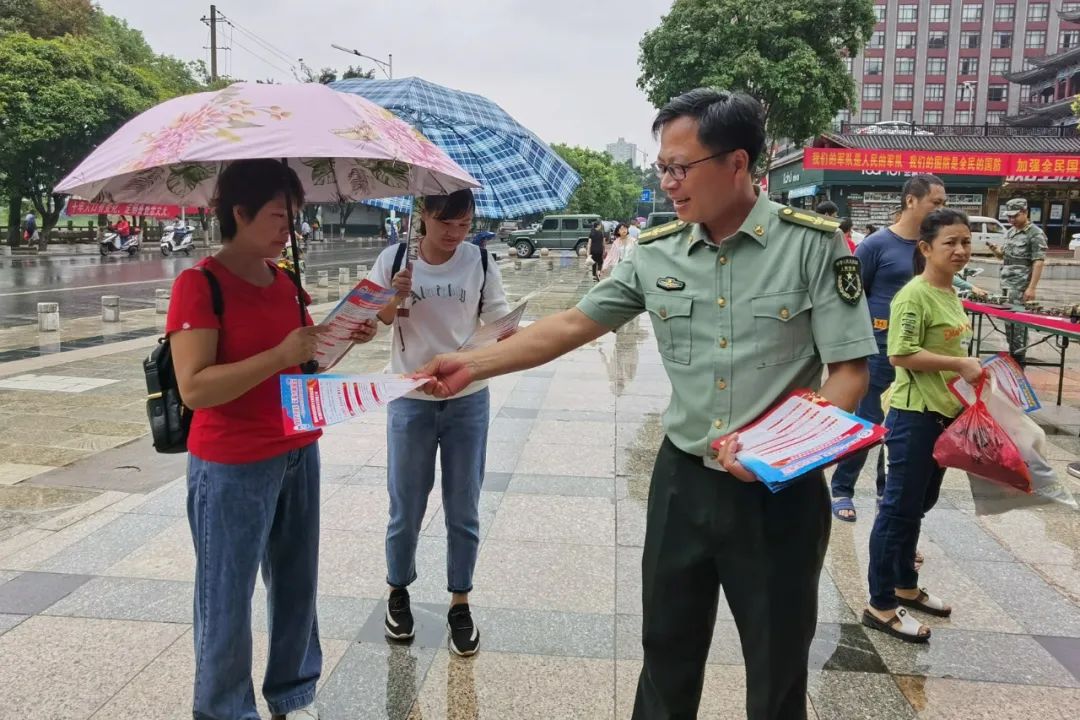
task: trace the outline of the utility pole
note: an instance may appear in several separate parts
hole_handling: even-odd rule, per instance
[[[218,72],[217,53],[218,49],[217,36],[217,24],[224,21],[218,17],[216,5],[212,4],[210,7],[210,13],[209,17],[204,16],[201,20],[204,24],[208,24],[210,31],[210,77],[212,83],[218,81]]]

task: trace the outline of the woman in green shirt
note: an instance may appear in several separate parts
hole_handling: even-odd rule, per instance
[[[894,298],[891,304],[887,350],[891,364],[898,369],[891,393],[889,413],[886,419],[888,464],[885,490],[870,538],[869,569],[870,602],[862,617],[863,624],[909,642],[926,642],[931,630],[910,617],[906,607],[943,617],[951,615],[951,607],[919,586],[914,560],[923,516],[937,501],[944,471],[932,457],[937,439],[963,408],[958,399],[948,390],[947,383],[958,375],[975,383],[983,372],[977,358],[967,357],[966,346],[971,336],[971,324],[953,288],[953,277],[971,258],[971,233],[965,213],[945,208],[931,212],[922,223],[914,259],[916,275]]]

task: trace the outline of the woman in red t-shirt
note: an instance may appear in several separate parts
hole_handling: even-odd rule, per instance
[[[298,209],[303,204],[303,189],[294,171],[270,159],[233,162],[219,177],[215,205],[223,240],[222,250],[180,275],[174,283],[167,324],[180,392],[186,405],[195,411],[188,440],[188,517],[196,553],[194,620],[196,677],[194,696],[194,717],[217,718],[258,717],[251,680],[251,599],[260,565],[266,589],[271,643],[262,692],[272,712],[288,719],[317,717],[313,704],[322,662],[316,619],[319,525],[319,432],[284,436],[278,376],[301,372],[300,365],[313,359],[321,328],[301,325],[298,292],[291,278],[266,259],[278,256],[288,240],[287,191]],[[223,303],[221,316],[215,315],[207,271],[220,286]],[[372,324],[354,334],[353,342],[367,342],[375,333]]]

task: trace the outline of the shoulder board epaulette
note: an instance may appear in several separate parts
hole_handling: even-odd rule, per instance
[[[779,212],[779,217],[783,220],[795,224],[807,227],[831,234],[835,232],[839,227],[839,222],[826,216],[811,211],[795,209],[790,207],[783,207]]]
[[[680,231],[687,227],[687,223],[681,220],[677,220],[651,228],[641,232],[638,239],[638,244],[646,244]]]

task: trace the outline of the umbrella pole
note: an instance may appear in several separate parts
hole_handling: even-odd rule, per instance
[[[283,158],[281,162],[284,169],[283,173],[286,210],[288,221],[289,240],[292,251],[292,269],[289,273],[296,287],[301,327],[307,326],[307,307],[304,301],[304,293],[299,269],[300,257],[294,226],[295,218],[293,212],[292,199],[288,181],[288,166],[287,159]],[[301,364],[301,371],[306,374],[315,374],[318,370],[318,361],[312,360]]]
[[[407,243],[408,243],[406,267],[412,271],[414,261],[418,259],[419,253],[419,240],[416,235],[415,210],[415,203],[409,214],[409,229]],[[397,310],[397,317],[410,317],[411,295],[404,297]]]

